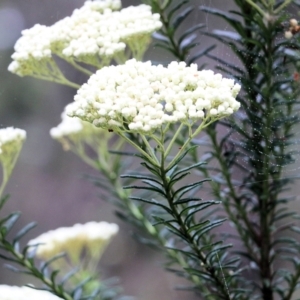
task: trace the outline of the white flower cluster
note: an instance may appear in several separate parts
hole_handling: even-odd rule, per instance
[[[45,73],[45,68],[47,63],[51,57],[51,39],[49,38],[50,34],[50,28],[39,24],[35,24],[31,29],[27,29],[22,31],[22,36],[16,43],[14,47],[15,52],[12,56],[13,62],[9,65],[8,70],[13,73],[15,73],[20,76],[24,76],[37,73]]]
[[[13,152],[18,152],[22,145],[24,140],[26,139],[26,133],[24,130],[16,128],[10,127],[6,128],[0,129],[0,156],[9,154]]]
[[[40,299],[47,300],[57,300],[62,299],[46,291],[38,290],[28,287],[23,286],[23,287],[4,285],[0,285],[0,299],[3,300],[42,300]]]
[[[63,112],[61,116],[62,118],[62,122],[57,126],[51,129],[50,132],[51,137],[58,140],[69,136],[76,135],[81,132],[84,128],[84,125],[82,120],[78,118],[72,118],[68,116],[67,116],[65,112]]]
[[[97,138],[103,139],[104,131],[88,122],[83,121],[77,117],[72,118],[67,115],[65,111],[61,114],[62,122],[58,125],[50,130],[50,134],[53,139],[57,140],[62,143],[64,150],[68,150],[72,149],[72,145],[76,146],[79,143],[84,143],[93,144]]]
[[[124,65],[105,67],[90,77],[89,81],[79,89],[74,102],[67,107],[67,115],[78,117],[102,128],[113,128],[117,130],[129,130],[146,133],[150,133],[164,124],[178,122],[194,122],[200,119],[209,118],[219,119],[230,115],[240,107],[240,103],[235,100],[241,85],[235,84],[233,80],[224,78],[219,74],[214,74],[211,70],[198,71],[195,64],[189,67],[183,62],[173,62],[166,67],[151,65],[151,61],[146,63],[130,60]]]
[[[114,235],[116,235],[118,231],[118,225],[112,223],[102,222],[89,222],[85,224],[76,224],[71,227],[63,227],[44,233],[33,240],[29,241],[28,245],[35,246],[37,257],[47,260],[60,253],[64,252],[68,254],[72,261],[78,262],[78,261],[83,250],[87,250],[91,256],[100,255]]]
[[[12,56],[13,62],[8,66],[8,70],[21,76],[40,73],[44,74],[48,62],[48,65],[53,53],[59,56],[84,62],[94,64],[100,56],[104,60],[109,60],[124,50],[127,42],[131,44],[132,39],[136,39],[137,44],[140,43],[140,48],[145,48],[145,39],[141,39],[144,35],[150,40],[151,34],[156,30],[161,28],[162,24],[159,20],[159,14],[151,14],[151,7],[146,5],[132,6],[118,11],[121,7],[120,0],[99,0],[95,1],[86,1],[82,7],[74,11],[72,15],[61,20],[49,27],[37,24],[33,28],[22,31],[22,36],[17,42],[15,46],[15,52]]]
[[[53,26],[56,30],[55,35],[55,42],[63,46],[62,54],[67,57],[74,57],[79,60],[88,62],[89,56],[112,57],[125,49],[127,41],[134,38],[139,38],[144,35],[150,38],[151,34],[162,26],[159,20],[159,14],[151,14],[151,7],[146,5],[139,5],[125,8],[120,11],[116,11],[106,10],[102,13],[96,10],[80,9],[75,11],[71,17],[62,20]]]

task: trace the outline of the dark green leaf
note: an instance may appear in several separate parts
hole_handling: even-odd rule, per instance
[[[0,222],[0,226],[4,228],[6,233],[7,234],[17,221],[19,218],[21,214],[22,213],[16,212],[11,214]]]
[[[153,199],[151,200],[146,199],[138,197],[130,197],[130,199],[146,203],[157,206],[162,208],[170,214],[172,215],[173,213],[171,209],[170,209],[166,206],[160,203]]]
[[[2,210],[2,209],[5,204],[9,199],[9,195],[7,195],[3,197],[0,201],[0,210]]]
[[[170,20],[171,20],[171,19],[176,12],[182,7],[190,1],[187,0],[183,0],[178,3],[180,4],[174,5],[176,6],[172,9],[170,11],[167,15],[167,19]]]
[[[13,240],[13,244],[14,244],[18,241],[32,229],[38,225],[34,222],[32,222],[28,224],[17,233]]]
[[[189,7],[186,9],[181,13],[177,15],[176,16],[171,23],[172,23],[171,28],[174,28],[175,32],[181,24],[190,14],[193,10],[193,8],[191,7]]]
[[[180,45],[185,41],[187,37],[194,33],[196,31],[206,26],[203,24],[198,24],[194,26],[193,26],[184,32],[181,36],[178,41],[179,46]]]

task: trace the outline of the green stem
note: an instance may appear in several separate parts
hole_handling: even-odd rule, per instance
[[[273,39],[269,38],[266,46],[269,54],[266,60],[267,65],[266,76],[266,85],[264,98],[265,100],[266,110],[270,112],[266,117],[266,121],[260,139],[266,144],[263,148],[264,153],[262,158],[263,164],[262,169],[256,172],[262,172],[262,176],[258,175],[263,181],[262,184],[262,194],[259,200],[260,208],[259,212],[260,218],[260,231],[261,229],[260,237],[261,241],[260,250],[260,269],[262,281],[262,294],[264,300],[274,300],[274,295],[272,287],[272,268],[270,256],[271,248],[271,235],[270,228],[272,224],[271,215],[274,208],[270,210],[270,203],[272,197],[270,193],[269,181],[270,173],[270,155],[272,155],[272,146],[270,143],[270,138],[272,135],[271,128],[273,117],[272,103],[273,69]]]
[[[173,137],[164,153],[164,159],[168,156],[177,138],[181,131],[184,126],[184,125],[185,124],[181,123],[176,132],[173,136]]]
[[[159,163],[157,159],[153,153],[152,150],[150,155],[134,142],[129,139],[124,132],[117,131],[117,133],[120,137],[124,139],[131,145],[146,157],[153,165],[158,166],[159,166]]]
[[[2,181],[0,189],[0,200],[2,197],[2,195],[6,185],[8,181],[8,177],[5,167],[4,169],[2,165]]]
[[[114,175],[109,168],[108,164],[104,165],[101,162],[96,169],[103,173],[110,183],[113,188],[115,194],[130,215],[139,223],[139,227],[143,228],[152,238],[157,241],[162,249],[166,250],[169,257],[173,259],[179,265],[184,269],[189,267],[189,265],[181,253],[179,253],[174,250],[165,248],[167,243],[167,242],[164,238],[160,236],[159,232],[149,221],[146,217],[146,213],[141,210],[142,208],[134,204],[132,200],[129,199],[130,193],[128,190],[124,190],[118,176]],[[191,276],[191,281],[197,286],[201,287],[201,280],[196,276]],[[94,167],[97,163],[93,164]]]
[[[287,0],[281,4],[278,8],[274,10],[273,14],[276,15],[279,13],[287,6],[293,1],[291,0]]]
[[[3,161],[1,162],[2,166],[2,182],[0,188],[0,200],[2,197],[2,195],[8,181],[11,175],[17,161],[21,150],[21,145],[20,147],[14,155],[13,159],[6,165],[5,162],[5,157],[4,159],[4,163]]]
[[[245,1],[249,4],[263,16],[265,16],[265,12],[255,3],[251,0],[247,0]]]
[[[142,134],[141,135],[141,136],[145,146],[147,147],[148,151],[153,159],[154,160],[155,160],[158,165],[159,163],[159,162],[155,154],[154,153],[154,152],[146,137]],[[161,146],[161,143],[160,144]]]
[[[82,86],[70,81],[65,78],[58,78],[45,76],[39,75],[30,75],[33,77],[38,79],[42,79],[43,80],[57,83],[71,87],[77,90],[78,89]]]
[[[236,208],[238,212],[238,219],[236,212],[231,210],[230,206],[229,199],[225,200],[223,204],[227,214],[228,214],[229,218],[236,226],[237,230],[240,235],[245,246],[252,259],[255,263],[259,264],[259,259],[255,253],[253,246],[250,242],[249,235],[258,246],[259,240],[258,236],[254,229],[252,224],[248,217],[247,211],[240,198],[237,194],[231,178],[231,174],[227,165],[221,149],[219,144],[217,140],[216,133],[215,129],[209,128],[207,131],[208,136],[210,137],[215,154],[215,156],[220,166],[221,170],[220,170],[225,179],[227,188],[229,188],[229,193],[230,199],[234,201]],[[220,187],[218,186],[216,191],[216,186],[217,184],[213,181],[211,181],[212,188],[218,198],[222,199]],[[241,225],[241,219],[248,230],[246,233],[244,229]],[[204,171],[206,176],[209,177],[209,173],[205,169]],[[197,162],[197,157],[193,161]]]
[[[64,58],[66,57],[60,57],[64,59],[76,69],[89,76],[93,75],[94,73],[87,69],[83,67],[74,61],[75,60],[69,59]]]
[[[166,169],[169,170],[173,167],[174,164],[180,156],[185,150],[188,145],[189,145],[193,138],[195,138],[200,132],[211,124],[217,120],[209,117],[206,117],[201,123],[199,127],[193,132],[195,133],[190,133],[188,138],[185,141],[178,152],[168,165]],[[172,145],[170,141],[170,143],[166,151],[170,152],[171,147],[174,143],[175,142],[177,137],[178,137],[179,131],[177,130],[173,139],[172,140]],[[182,128],[181,126],[182,124],[180,125],[180,129]],[[166,156],[166,154],[164,158],[165,160]]]

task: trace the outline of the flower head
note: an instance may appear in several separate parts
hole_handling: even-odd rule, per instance
[[[29,75],[42,76],[46,76],[50,72],[52,76],[56,76],[60,75],[52,57],[54,54],[67,60],[67,61],[74,60],[98,66],[105,64],[109,64],[112,58],[124,57],[124,52],[126,45],[135,53],[140,56],[145,50],[150,40],[151,34],[162,26],[158,14],[152,14],[150,6],[145,5],[133,6],[120,10],[121,6],[120,0],[99,0],[95,1],[86,1],[82,7],[75,10],[71,16],[63,19],[48,27],[43,25],[38,24],[29,29],[22,31],[22,35],[15,45],[15,52],[12,56],[13,62],[9,65],[8,70],[21,76]]]
[[[12,153],[14,153],[19,152],[25,139],[26,139],[26,133],[24,130],[16,128],[11,127],[7,127],[9,128],[0,129],[0,158],[2,158],[6,156],[8,156]]]
[[[57,300],[62,299],[54,295],[47,291],[38,290],[28,287],[23,286],[23,287],[4,285],[0,285],[0,299],[3,300],[41,300],[39,299],[48,300]]]
[[[150,61],[145,63],[131,60],[124,65],[105,67],[90,77],[89,81],[79,89],[74,102],[67,107],[67,115],[78,117],[99,127],[123,131],[129,131],[147,133],[151,134],[157,129],[169,123],[181,122],[191,124],[200,120],[214,119],[216,120],[229,115],[236,111],[241,104],[235,99],[241,87],[230,79],[223,78],[220,74],[214,74],[211,70],[198,71],[195,64],[188,67],[184,62],[173,62],[166,67],[152,65]]]
[[[28,29],[22,31],[22,36],[16,43],[14,48],[15,52],[12,56],[13,62],[9,65],[8,70],[20,76],[32,75],[37,73],[42,74],[47,74],[48,70],[47,64],[51,58],[51,32],[50,28],[39,24],[35,24],[32,28]]]
[[[58,254],[64,252],[69,256],[72,262],[78,262],[83,251],[86,250],[90,256],[99,258],[112,238],[118,231],[118,225],[105,222],[89,222],[85,224],[76,224],[71,227],[63,227],[44,233],[33,240],[29,241],[28,245],[36,247],[36,257],[46,260],[49,259]]]
[[[62,120],[60,124],[50,130],[50,134],[52,138],[58,141],[62,144],[64,150],[70,150],[81,157],[85,161],[89,164],[98,169],[98,163],[95,159],[95,155],[98,156],[98,160],[102,160],[105,157],[107,157],[109,142],[112,138],[112,134],[107,131],[97,127],[90,123],[75,117],[74,118],[70,117],[66,114],[67,106],[61,116]]]
[[[82,119],[76,118],[71,118],[64,113],[66,112],[63,112],[62,117],[62,122],[57,126],[51,129],[50,132],[51,137],[58,140],[69,136],[77,135],[83,131],[84,125],[83,121],[80,120]],[[90,123],[86,123],[84,124],[88,124]]]
[[[23,143],[26,138],[26,132],[21,129],[10,127],[6,128],[0,129],[0,162],[2,166],[3,175],[2,182],[0,189],[0,197],[1,197],[3,190],[9,179],[18,157],[20,152],[22,148]]]
[[[97,137],[103,140],[104,136],[106,132],[98,128],[93,125],[78,118],[72,118],[67,115],[65,111],[61,114],[62,122],[58,125],[50,130],[50,134],[52,138],[59,141],[63,145],[64,150],[76,150],[76,146],[81,148],[82,142],[92,146],[97,143]]]

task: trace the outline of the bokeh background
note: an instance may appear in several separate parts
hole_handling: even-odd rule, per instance
[[[11,179],[5,191],[11,194],[11,199],[0,214],[3,216],[12,211],[21,210],[22,216],[18,228],[31,221],[38,221],[38,226],[27,236],[28,240],[48,230],[63,226],[71,226],[75,223],[83,223],[93,220],[119,223],[120,233],[113,241],[104,255],[101,262],[104,277],[119,276],[125,294],[144,300],[193,300],[193,294],[181,291],[174,291],[175,285],[184,283],[173,275],[164,271],[162,267],[164,259],[160,254],[136,242],[131,236],[132,228],[115,217],[113,207],[98,197],[96,188],[83,178],[83,174],[94,174],[92,170],[71,153],[63,151],[60,144],[50,138],[49,130],[60,122],[60,115],[65,105],[72,101],[76,90],[55,84],[30,78],[21,78],[7,71],[15,41],[20,37],[20,31],[37,23],[49,25],[72,13],[75,8],[82,6],[84,0],[0,0],[0,128],[12,126],[26,129],[28,137]],[[223,30],[229,27],[220,20],[203,13],[197,8],[202,5],[231,10],[234,6],[232,0],[192,0],[191,4],[195,6],[194,12],[187,23],[182,26],[182,31],[196,23],[205,23],[208,31],[218,28]],[[3,267],[1,262],[0,269],[0,284],[24,284],[33,281],[28,277],[14,274]],[[151,46],[145,58],[161,62],[165,64],[172,60],[171,54]],[[220,44],[213,53],[226,60],[233,60],[231,52]],[[198,51],[216,42],[200,33]],[[123,0],[123,7],[141,4],[137,1]],[[200,60],[200,64],[206,62],[208,67],[213,68],[213,62]],[[76,78],[84,83],[85,78]]]

